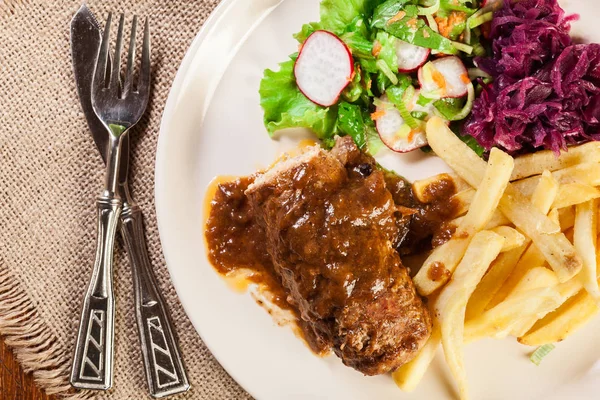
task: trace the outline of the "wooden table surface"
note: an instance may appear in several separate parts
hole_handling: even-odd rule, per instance
[[[31,374],[24,374],[13,353],[5,344],[3,339],[0,336],[0,400],[55,400],[54,396],[48,396],[36,386]]]

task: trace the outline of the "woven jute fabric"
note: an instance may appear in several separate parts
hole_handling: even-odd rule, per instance
[[[121,240],[117,243],[115,261],[115,291],[117,299],[114,388],[105,394],[75,392],[69,388],[68,378],[83,294],[88,283],[95,254],[96,236],[96,198],[102,188],[104,168],[89,132],[79,104],[71,66],[69,28],[70,20],[81,4],[77,1],[37,0],[0,0],[0,333],[14,350],[26,371],[32,371],[39,385],[49,392],[73,398],[141,399],[148,398],[134,313],[131,271]],[[250,398],[226,373],[208,351],[186,316],[172,286],[161,250],[156,221],[154,201],[154,163],[160,121],[172,81],[187,49],[218,0],[191,1],[183,0],[103,0],[86,2],[102,21],[109,11],[126,13],[129,22],[134,14],[151,17],[152,35],[153,90],[148,110],[138,127],[133,130],[130,177],[132,190],[144,213],[150,258],[172,314],[192,388],[182,399],[243,399]]]

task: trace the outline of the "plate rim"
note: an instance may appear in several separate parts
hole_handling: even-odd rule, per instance
[[[191,316],[190,309],[191,305],[182,301],[181,285],[179,285],[169,261],[171,259],[170,252],[164,244],[165,221],[166,217],[163,211],[163,195],[160,189],[163,185],[165,172],[162,168],[167,138],[166,132],[181,98],[185,91],[184,84],[189,72],[190,67],[197,53],[198,49],[213,29],[218,26],[221,18],[225,16],[232,6],[241,0],[222,0],[209,15],[192,41],[179,66],[170,88],[160,122],[155,160],[154,187],[155,209],[159,239],[169,276],[185,314],[204,344],[219,364],[226,372],[240,387],[254,398],[259,399],[256,392],[248,385],[243,383],[245,379],[233,372],[235,368],[230,368],[229,363],[215,351],[213,345],[205,339],[201,327],[196,324]],[[280,3],[286,0],[279,0]]]

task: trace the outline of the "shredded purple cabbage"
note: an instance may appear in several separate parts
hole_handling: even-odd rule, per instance
[[[505,1],[505,6],[494,15],[491,32],[493,57],[475,60],[479,67],[494,77],[493,85],[483,85],[483,91],[475,102],[471,116],[465,127],[465,132],[473,137],[485,148],[499,147],[513,155],[543,148],[553,150],[557,155],[569,145],[592,140],[600,140],[600,44],[574,44],[569,36],[570,24],[577,16],[567,16],[556,0],[522,0],[518,2]]]

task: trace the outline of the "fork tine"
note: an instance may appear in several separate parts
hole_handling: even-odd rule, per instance
[[[124,20],[124,14],[120,14],[118,32],[117,38],[114,58],[112,68],[110,87],[117,90],[120,86],[120,66],[123,36]]]
[[[137,15],[134,15],[132,23],[130,41],[128,55],[126,72],[123,90],[123,97],[126,97],[132,89],[133,80],[134,72],[134,65],[136,46],[136,37],[137,19]]]
[[[104,29],[103,37],[99,51],[93,82],[94,87],[100,89],[106,87],[106,78],[109,45],[111,21],[112,17],[112,13],[109,13],[107,19]]]
[[[142,53],[142,57],[140,69],[140,73],[138,85],[138,92],[146,97],[149,93],[150,79],[150,44],[149,21],[147,17],[145,20],[144,33]]]

